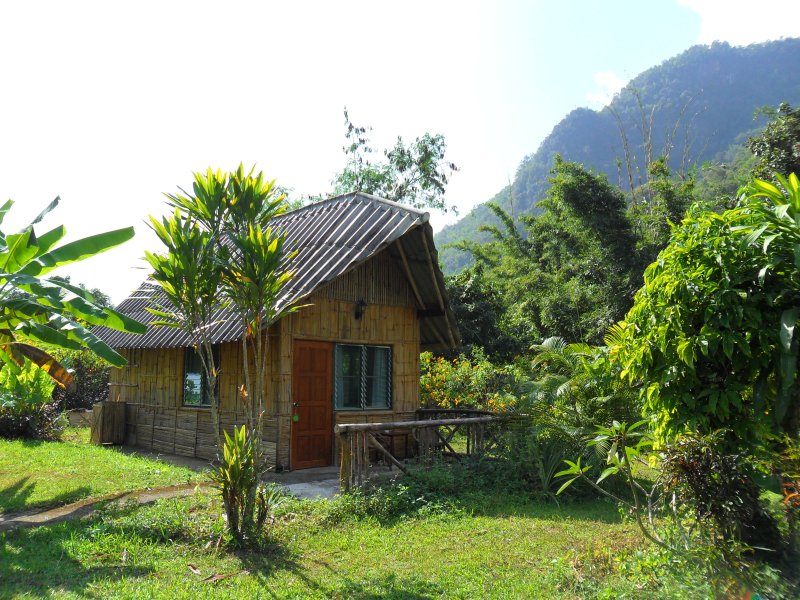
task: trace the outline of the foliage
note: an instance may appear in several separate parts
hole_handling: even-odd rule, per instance
[[[739,540],[748,547],[755,548],[762,558],[773,559],[782,555],[784,550],[776,520],[765,510],[761,500],[761,490],[753,479],[756,470],[746,454],[725,454],[720,452],[722,432],[715,432],[706,436],[688,435],[680,437],[668,447],[662,462],[662,468],[666,476],[665,491],[674,494],[675,500],[691,510],[694,521],[699,523],[710,522],[711,526],[703,528],[712,536],[712,542],[724,552],[726,548],[724,541]]]
[[[752,171],[753,177],[760,179],[771,179],[774,173],[784,174],[793,173],[800,173],[800,110],[793,108],[788,103],[782,102],[777,109],[764,111],[771,119],[763,131],[759,135],[749,138],[746,144],[748,148],[758,160]]]
[[[197,353],[200,358],[208,391],[215,438],[217,447],[221,446],[219,435],[219,412],[216,382],[218,375],[210,334],[215,312],[225,303],[220,290],[222,273],[218,264],[216,235],[221,235],[218,230],[203,228],[199,222],[176,209],[173,214],[159,220],[150,215],[150,226],[167,249],[165,253],[152,253],[145,250],[145,257],[152,269],[151,277],[161,290],[170,304],[152,303],[147,309],[159,319],[152,321],[152,326],[177,328],[188,334]],[[193,190],[198,202],[208,206],[208,213],[221,203],[225,192],[222,177],[209,170],[206,176],[195,172]]]
[[[42,277],[59,267],[83,260],[123,243],[134,235],[131,227],[94,235],[58,246],[66,232],[64,226],[58,226],[42,234],[36,234],[34,227],[60,203],[57,197],[31,223],[16,234],[0,233],[0,355],[0,359],[12,370],[25,364],[26,359],[35,363],[52,377],[56,382],[65,387],[73,381],[70,374],[49,355],[40,349],[27,343],[46,344],[73,350],[87,349],[116,366],[124,366],[125,360],[88,329],[88,325],[101,326],[142,334],[146,329],[143,325],[107,307],[99,306],[92,295],[58,277]],[[10,199],[0,209],[0,224],[14,203]]]
[[[648,164],[648,181],[638,189],[629,209],[629,214],[637,234],[637,261],[642,269],[653,260],[660,250],[666,246],[669,240],[673,224],[680,223],[687,209],[694,200],[695,181],[691,175],[677,180],[673,178],[665,158],[661,157]]]
[[[743,145],[739,143],[734,143],[724,152],[713,160],[705,161],[696,172],[695,201],[703,203],[706,209],[716,212],[721,212],[735,207],[738,197],[738,190],[752,179],[752,171],[757,158]]]
[[[499,486],[501,481],[506,481],[505,487],[512,491],[525,493],[557,502],[555,492],[557,488],[556,475],[565,460],[580,451],[580,434],[566,424],[558,423],[547,417],[540,414],[533,418],[521,419],[511,422],[500,432],[501,448],[496,461],[485,466],[485,477],[493,481],[495,486]]]
[[[422,406],[432,408],[466,408],[486,410],[493,412],[503,412],[511,410],[516,406],[516,399],[514,395],[516,375],[513,368],[498,368],[488,360],[481,349],[476,346],[469,355],[462,354],[451,360],[425,352],[420,355],[421,372],[420,381],[420,398]]]
[[[55,383],[44,371],[28,361],[21,367],[14,368],[7,363],[0,368],[0,437],[13,439],[17,438],[51,440],[59,438],[66,424],[62,409],[51,397]]]
[[[570,427],[584,436],[592,432],[596,423],[609,423],[614,420],[629,420],[640,412],[635,391],[619,380],[617,369],[610,363],[607,347],[592,347],[585,344],[567,344],[562,338],[552,337],[531,348],[533,355],[530,364],[530,382],[526,390],[522,410],[533,411],[538,404],[549,408],[548,420],[552,423]]]
[[[797,340],[792,339],[797,312],[798,274],[794,249],[800,240],[793,216],[800,213],[800,197],[793,179],[782,192],[770,184],[757,181],[741,207],[719,214],[694,209],[674,233],[670,244],[645,272],[645,285],[637,294],[634,306],[618,329],[611,351],[612,357],[622,368],[621,375],[631,382],[643,382],[642,397],[646,410],[657,413],[659,435],[663,440],[687,428],[705,433],[728,427],[735,433],[731,441],[757,444],[769,430],[783,430],[796,435],[799,406],[796,385]]]
[[[336,525],[353,521],[370,520],[388,524],[411,518],[427,519],[439,517],[444,518],[463,515],[463,511],[454,500],[441,490],[426,484],[429,473],[424,473],[421,478],[415,477],[405,481],[386,482],[363,489],[354,489],[333,499],[324,512],[323,521],[328,525]]]
[[[581,459],[565,461],[568,467],[555,476],[567,478],[558,493],[562,492],[576,481],[581,481],[620,504],[632,515],[643,534],[679,565],[704,569],[718,596],[740,595],[748,590],[759,589],[767,580],[784,590],[794,586],[792,567],[789,561],[784,562],[784,545],[773,517],[766,511],[752,477],[752,468],[743,457],[720,452],[721,431],[705,436],[683,436],[657,454],[651,451],[654,439],[645,426],[646,420],[632,425],[616,422],[609,427],[597,427],[597,434],[590,444],[607,448],[606,466],[596,479],[588,475],[593,467],[582,464]],[[621,478],[630,491],[627,495],[613,493],[600,486],[602,481],[616,477]],[[657,466],[657,476],[650,481],[640,478],[639,471]],[[773,566],[766,566],[757,559],[769,558]],[[766,543],[753,548],[752,543]]]
[[[499,367],[489,362],[479,348],[474,348],[470,356],[462,355],[452,360],[426,353],[421,356],[421,398],[423,405],[444,408],[475,408],[516,415],[494,432],[500,442],[489,462],[476,464],[470,473],[461,473],[457,479],[461,483],[474,476],[505,488],[510,484],[515,491],[524,491],[552,498],[554,475],[564,459],[582,452],[584,438],[594,432],[594,423],[631,418],[639,411],[636,393],[620,382],[609,362],[605,348],[592,348],[584,344],[566,344],[561,338],[550,338],[539,345],[532,346],[533,358],[521,358],[511,365]],[[596,453],[589,453],[584,457],[596,465],[600,457]]]
[[[443,135],[426,133],[407,145],[399,135],[393,148],[383,151],[385,162],[371,162],[368,157],[374,152],[366,135],[371,128],[358,127],[353,124],[345,107],[344,113],[348,145],[343,148],[348,158],[346,168],[333,179],[334,194],[338,195],[358,191],[373,194],[390,200],[420,208],[431,208],[447,212],[457,212],[454,206],[449,206],[445,203],[444,194],[449,177],[459,169],[454,163],[445,161],[446,142]]]
[[[241,164],[235,172],[208,171],[194,174],[193,194],[182,193],[167,195],[175,213],[159,221],[151,216],[151,226],[168,249],[164,254],[146,253],[154,272],[153,279],[161,286],[171,306],[149,307],[150,312],[159,317],[155,325],[180,328],[189,334],[201,359],[209,390],[214,390],[218,371],[214,359],[209,327],[219,306],[234,306],[240,320],[244,381],[240,388],[240,397],[246,409],[248,439],[262,440],[262,417],[265,411],[269,340],[266,329],[283,316],[302,307],[277,305],[282,289],[293,275],[285,266],[295,255],[283,251],[285,233],[277,229],[272,221],[286,212],[285,197],[272,181],[265,180],[263,173],[246,172]],[[234,487],[230,494],[223,494],[228,514],[240,517],[229,519],[228,524],[238,544],[253,538],[250,534],[258,524],[260,503],[264,500],[256,485]],[[265,467],[260,442],[251,445],[255,481],[264,471]],[[218,449],[223,447],[219,434],[219,399],[211,393],[211,411]],[[245,500],[238,496],[239,492],[248,494]]]
[[[482,227],[494,240],[485,244],[464,242],[458,246],[471,253],[483,267],[488,280],[500,290],[505,313],[502,318],[507,331],[521,332],[521,340],[558,336],[570,341],[599,342],[607,328],[622,316],[629,307],[638,276],[636,256],[631,250],[636,241],[631,223],[627,216],[624,196],[603,177],[592,174],[579,165],[556,158],[550,188],[546,198],[538,204],[543,213],[535,217],[523,217],[517,222],[498,205],[489,206],[503,225]]]
[[[254,439],[248,429],[243,425],[235,430],[232,437],[225,433],[221,464],[211,472],[211,478],[221,491],[228,527],[237,545],[257,545],[261,540],[267,519],[282,499],[275,489],[262,486],[260,480],[262,470],[258,462],[260,458]]]
[[[462,342],[461,351],[466,354],[470,354],[474,348],[481,348],[489,360],[495,363],[507,363],[517,356],[524,353],[533,341],[529,336],[530,331],[515,329],[508,321],[503,295],[503,286],[498,282],[490,279],[483,264],[477,263],[455,275],[446,277],[446,284],[448,299],[459,327]],[[447,358],[455,358],[450,353],[442,353]]]
[[[78,409],[90,409],[95,403],[107,400],[109,396],[110,367],[108,363],[87,350],[76,350],[48,349],[48,352],[68,370],[73,377],[73,385],[67,389],[57,388],[54,392],[54,398],[64,410]]]

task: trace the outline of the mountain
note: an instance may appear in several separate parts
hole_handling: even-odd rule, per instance
[[[634,78],[613,100],[610,105],[599,111],[583,108],[571,111],[548,135],[535,153],[526,157],[518,167],[514,181],[491,199],[516,216],[534,212],[536,203],[546,192],[555,153],[606,175],[609,180],[626,190],[644,181],[642,172],[648,154],[653,158],[667,154],[672,171],[681,173],[721,156],[763,126],[764,119],[754,120],[755,111],[764,106],[776,107],[781,101],[800,105],[800,40],[795,38],[735,48],[725,43],[715,43],[710,46],[695,46]],[[456,272],[469,262],[468,254],[443,246],[463,239],[486,240],[485,235],[478,231],[481,224],[495,222],[495,218],[484,204],[476,207],[456,223],[446,227],[435,237],[446,273]]]

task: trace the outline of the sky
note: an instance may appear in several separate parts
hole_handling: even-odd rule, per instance
[[[189,187],[193,171],[251,165],[299,195],[328,193],[332,177],[344,166],[344,106],[355,124],[369,126],[374,147],[390,147],[398,135],[409,141],[426,132],[445,135],[448,159],[461,168],[451,179],[445,199],[463,215],[475,204],[488,200],[513,178],[518,165],[570,110],[584,106],[601,109],[631,78],[692,46],[717,40],[739,45],[800,35],[800,1],[761,0],[757,5],[745,0],[592,0],[340,2],[146,1],[134,2],[1,2],[0,16],[0,198],[16,202],[2,230],[20,229],[57,195],[63,200],[44,225],[65,224],[69,240],[133,224],[137,236],[121,247],[63,270],[76,282],[100,288],[119,302],[145,278],[144,249],[157,250],[160,244],[145,224],[148,215],[165,213],[164,193]],[[431,221],[436,231],[458,217],[433,213]]]

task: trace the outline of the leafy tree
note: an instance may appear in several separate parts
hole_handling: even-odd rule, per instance
[[[458,323],[462,341],[462,352],[469,353],[475,348],[482,348],[489,360],[496,363],[505,363],[510,361],[516,356],[525,352],[532,341],[528,336],[529,332],[513,330],[513,326],[507,322],[504,302],[500,286],[485,274],[485,266],[480,262],[458,274],[446,278],[447,293],[455,318]],[[451,358],[455,357],[448,353],[443,353]]]
[[[277,307],[282,288],[293,275],[284,266],[294,256],[283,252],[285,234],[273,228],[272,220],[286,212],[285,198],[272,181],[265,180],[263,173],[245,172],[242,164],[235,172],[208,171],[194,174],[193,193],[167,194],[173,214],[160,220],[151,217],[151,225],[167,248],[164,254],[146,254],[154,271],[153,279],[161,286],[171,304],[150,309],[161,320],[156,324],[180,328],[189,334],[198,351],[211,391],[215,388],[217,372],[208,331],[216,310],[223,306],[235,307],[241,327],[244,382],[239,393],[246,410],[247,426],[222,442],[219,438],[218,398],[213,397],[211,405],[218,447],[222,453],[223,465],[218,474],[227,513],[238,517],[227,522],[231,533],[238,544],[252,541],[263,520],[264,503],[257,487],[265,466],[262,447],[262,419],[265,409],[269,347],[268,326],[299,307]]]
[[[726,427],[735,435],[729,440],[735,447],[746,442],[755,446],[767,443],[769,431],[782,431],[796,437],[800,415],[797,377],[798,339],[793,335],[800,308],[800,230],[794,218],[800,219],[800,186],[795,175],[786,180],[779,177],[783,189],[756,179],[740,207],[718,214],[695,209],[673,233],[671,243],[646,270],[644,287],[637,293],[634,306],[612,336],[612,354],[629,382],[644,384],[642,393],[645,409],[655,413],[658,420],[657,433],[663,441],[687,429],[707,433]]]
[[[88,350],[73,350],[53,349],[47,346],[46,350],[64,366],[68,369],[74,380],[74,384],[67,389],[57,388],[52,395],[56,404],[65,409],[90,409],[95,403],[107,400],[109,396],[110,367],[107,362],[98,357]]]
[[[218,366],[215,361],[210,333],[214,320],[214,313],[224,304],[221,292],[221,274],[213,232],[202,229],[200,224],[177,210],[172,214],[159,220],[151,216],[149,224],[166,248],[165,253],[152,253],[145,250],[145,257],[152,269],[151,277],[161,288],[168,301],[165,305],[158,304],[148,307],[149,311],[159,318],[150,324],[180,329],[189,335],[192,344],[200,359],[208,389],[212,420],[217,448],[222,448],[219,427],[219,407],[217,393]],[[196,172],[194,187],[195,197],[207,203],[214,200],[220,201],[223,185],[211,170],[205,175]]]
[[[765,110],[771,120],[760,135],[749,138],[747,142],[747,148],[759,159],[752,172],[754,177],[762,179],[771,179],[774,173],[786,174],[791,173],[800,173],[800,110],[793,108],[788,103],[781,103],[777,110]]]
[[[54,402],[52,398],[53,391],[56,386],[54,381],[45,371],[29,361],[20,367],[12,363],[3,364],[0,370],[0,438],[13,438],[57,440],[68,422],[61,409],[58,402]]]
[[[648,166],[648,181],[636,191],[639,201],[632,203],[629,209],[629,217],[639,239],[637,249],[637,270],[643,270],[668,243],[672,225],[680,223],[688,207],[693,203],[695,182],[692,176],[677,179],[672,175],[665,158],[661,157],[650,162]]]
[[[445,203],[444,196],[449,177],[459,169],[454,163],[445,161],[446,142],[443,135],[426,133],[407,145],[399,135],[393,148],[383,151],[384,161],[370,162],[370,157],[374,152],[366,135],[372,128],[358,127],[353,124],[345,107],[344,113],[348,145],[343,148],[347,157],[347,163],[343,171],[335,176],[333,182],[335,195],[359,191],[377,195],[396,202],[408,204],[417,208],[430,208],[448,212],[457,212],[454,206],[449,206]]]
[[[123,366],[126,360],[89,330],[89,326],[102,326],[134,333],[142,333],[147,329],[142,324],[98,303],[93,295],[59,277],[42,277],[59,267],[86,259],[125,242],[135,234],[131,227],[94,235],[58,246],[66,232],[62,225],[41,234],[35,233],[35,226],[60,203],[57,197],[27,226],[18,233],[8,234],[0,231],[0,359],[12,369],[24,365],[26,358],[37,364],[62,386],[71,385],[72,377],[49,353],[27,342],[42,345],[48,344],[61,348],[72,350],[87,349],[115,366]],[[0,209],[0,224],[14,203],[10,199]]]
[[[517,222],[498,205],[488,205],[500,222],[501,226],[487,225],[482,228],[494,240],[486,244],[463,242],[458,246],[471,253],[479,263],[483,263],[489,279],[502,290],[507,320],[513,331],[526,331],[532,338],[558,336],[570,342],[601,340],[605,330],[623,315],[630,305],[636,279],[636,239],[627,215],[624,195],[600,176],[589,173],[582,166],[556,158],[549,194],[538,205],[543,211],[539,216],[522,216]]]

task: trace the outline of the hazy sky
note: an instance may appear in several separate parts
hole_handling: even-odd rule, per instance
[[[452,178],[446,199],[464,214],[475,204],[487,200],[512,179],[519,163],[571,109],[581,106],[601,107],[628,79],[697,43],[709,43],[717,39],[741,44],[800,35],[800,2],[763,0],[755,4],[742,0],[662,0],[438,2],[199,2],[2,2],[0,6],[0,196],[17,202],[3,229],[22,227],[47,201],[60,194],[62,203],[45,224],[65,223],[71,238],[134,224],[138,236],[124,246],[66,271],[77,281],[106,290],[118,302],[144,278],[142,251],[158,244],[142,220],[164,210],[162,193],[190,183],[192,171],[254,165],[298,194],[324,194],[344,161],[343,106],[357,125],[372,125],[374,146],[389,146],[398,134],[409,140],[427,131],[446,135],[449,158],[462,168]],[[449,220],[435,214],[431,222],[437,230]]]

